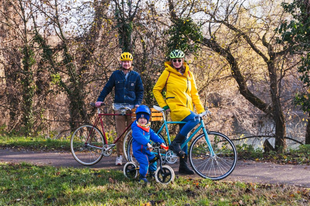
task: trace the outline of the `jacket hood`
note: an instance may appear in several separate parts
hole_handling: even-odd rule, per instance
[[[171,64],[173,64],[169,61],[168,61],[164,63],[165,67],[165,69],[166,71],[174,73],[178,75],[181,75],[180,71],[179,73],[175,68],[173,68]],[[187,63],[185,61],[183,64],[184,68],[185,66],[185,71],[183,75],[188,76],[189,72],[189,67]]]

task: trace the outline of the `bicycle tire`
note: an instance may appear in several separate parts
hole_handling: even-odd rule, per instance
[[[132,142],[133,140],[132,135],[128,142],[126,150],[125,154],[126,152],[127,161],[134,161],[134,159],[132,153],[133,153],[132,150]],[[159,137],[164,140],[164,141],[167,146],[166,142],[166,138],[165,140],[164,137],[160,134],[158,134]],[[151,142],[151,145],[155,144]]]
[[[130,140],[131,138],[132,140],[132,130],[130,129],[126,134],[124,138],[123,147],[123,151],[124,155],[123,153],[125,159],[129,162],[130,160],[128,159],[127,150],[127,146]]]
[[[126,178],[127,177],[129,179],[136,179],[138,175],[139,169],[138,171],[137,165],[133,162],[127,162],[124,167],[123,170],[123,172]]]
[[[196,138],[194,140],[190,146],[189,155],[189,160],[191,165],[194,170],[199,176],[213,180],[220,180],[225,178],[230,175],[233,171],[236,165],[237,159],[237,154],[236,149],[232,141],[225,135],[221,133],[212,131],[208,131],[208,136],[215,154],[214,158],[210,155],[210,151],[205,138],[205,134],[201,134]]]
[[[81,164],[86,166],[90,166],[95,164],[99,162],[102,158],[103,157],[102,150],[103,144],[104,146],[103,136],[100,130],[94,126],[92,125],[83,125],[76,129],[75,131],[72,135],[70,143],[71,152],[75,160]],[[86,145],[86,141],[88,136],[90,135],[90,131],[94,131],[92,132],[92,136],[88,141],[88,145]],[[92,147],[92,146],[96,146],[97,147]]]
[[[158,182],[162,184],[167,184],[173,181],[174,181],[175,175],[174,171],[170,166],[166,165],[162,165],[162,170],[159,166],[155,172],[155,178],[156,182]]]

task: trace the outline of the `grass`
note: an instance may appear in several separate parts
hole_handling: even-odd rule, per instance
[[[189,206],[196,205],[310,205],[310,189],[301,188],[293,186],[261,184],[219,181],[212,181],[204,179],[186,179],[182,177],[177,178],[173,184],[165,185],[158,184],[153,181],[151,185],[147,186],[138,183],[137,180],[130,180],[126,179],[121,171],[109,170],[96,170],[88,168],[81,169],[71,168],[59,168],[48,166],[36,166],[25,163],[18,164],[4,163],[0,163],[0,205],[112,205],[142,205],[146,206],[157,205],[185,205]],[[0,136],[0,148],[12,148],[21,150],[66,151],[70,151],[70,143],[68,139],[56,140],[39,137],[10,137]],[[282,162],[286,164],[309,164],[310,149],[309,145],[300,147],[299,150],[289,151],[285,154],[265,154],[260,150],[255,150],[250,146],[237,146],[239,158],[244,159],[252,159],[258,161],[275,161]]]
[[[47,139],[43,137],[18,137],[4,136],[0,136],[0,148],[11,148],[21,150],[30,150],[51,151],[60,151],[58,150],[65,151],[70,151],[70,142],[69,138],[67,139],[58,140],[52,139]]]
[[[310,204],[310,190],[291,186],[272,185],[260,184],[253,184],[237,182],[212,181],[203,179],[195,180],[180,178],[176,179],[173,184],[163,185],[153,182],[148,187],[133,180],[126,179],[121,171],[95,170],[87,168],[82,169],[68,168],[57,168],[49,166],[35,166],[24,163],[20,164],[16,164],[0,163],[0,205],[114,205],[143,205],[147,206],[154,205],[227,205],[306,205]]]

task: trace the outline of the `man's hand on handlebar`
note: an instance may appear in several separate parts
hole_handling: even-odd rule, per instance
[[[98,101],[96,102],[95,103],[95,107],[99,107],[105,104],[102,103],[104,102]]]

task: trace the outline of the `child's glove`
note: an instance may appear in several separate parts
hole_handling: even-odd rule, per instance
[[[168,150],[170,148],[163,143],[160,145],[161,148],[166,150],[167,152]]]
[[[101,101],[97,101],[96,103],[95,101],[95,106],[98,107],[100,107],[102,103]]]
[[[148,150],[151,151],[153,150],[153,148],[151,144],[149,143],[147,143]]]

